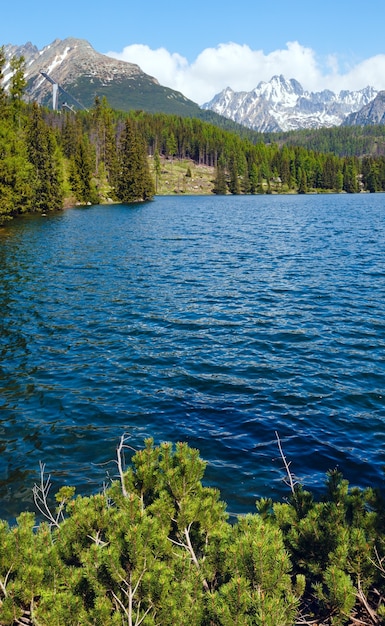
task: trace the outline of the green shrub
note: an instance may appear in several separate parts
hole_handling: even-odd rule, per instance
[[[0,520],[0,625],[28,624],[43,626],[101,625],[185,626],[292,626],[298,621],[322,620],[323,624],[341,626],[355,622],[381,624],[384,617],[385,573],[384,508],[381,498],[374,491],[351,488],[338,472],[328,472],[325,497],[317,503],[310,493],[291,483],[291,493],[286,503],[274,503],[268,498],[257,503],[257,513],[240,517],[235,524],[228,524],[225,504],[221,502],[219,491],[202,485],[206,464],[195,450],[182,443],[156,446],[150,438],[133,457],[131,466],[123,470],[123,455],[126,441],[122,438],[118,451],[119,478],[102,493],[87,497],[74,497],[74,490],[65,486],[57,494],[57,510],[51,512],[48,505],[49,480],[43,477],[34,491],[36,505],[50,520],[36,525],[33,513],[22,513],[13,528]]]

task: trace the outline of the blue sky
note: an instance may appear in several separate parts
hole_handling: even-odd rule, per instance
[[[58,2],[40,0],[38,4],[25,0],[7,1],[1,11],[0,44],[10,43],[20,45],[30,41],[40,49],[58,38],[74,37],[88,40],[96,50],[139,64],[143,70],[157,78],[161,83],[178,89],[197,102],[202,103],[227,86],[237,90],[250,90],[262,80],[268,80],[275,74],[284,74],[286,78],[296,78],[306,88],[314,91],[325,88],[335,90],[364,88],[368,83],[378,89],[385,89],[385,2],[381,0],[320,1],[288,0],[236,0],[227,3],[216,0],[142,1],[122,0],[98,1],[66,0]]]

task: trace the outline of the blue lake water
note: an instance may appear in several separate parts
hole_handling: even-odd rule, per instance
[[[208,462],[206,482],[219,488],[231,512],[253,511],[257,496],[281,498],[287,493],[275,435],[277,430],[293,471],[309,488],[320,489],[327,470],[338,466],[353,485],[382,485],[385,453],[385,195],[367,195],[264,196],[246,197],[159,197],[149,204],[74,208],[52,216],[21,218],[0,232],[0,517],[12,519],[20,510],[33,509],[31,489],[39,477],[39,460],[45,463],[56,487],[71,483],[84,495],[100,490],[117,469],[112,461],[121,435],[128,432],[132,447],[140,447],[145,437],[153,436],[156,441],[188,441]]]

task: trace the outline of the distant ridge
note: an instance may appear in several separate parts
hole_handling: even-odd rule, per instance
[[[347,116],[360,110],[376,97],[377,91],[369,86],[361,90],[352,92],[346,90],[336,94],[329,90],[314,93],[305,91],[299,82],[294,79],[287,80],[283,75],[275,76],[268,82],[260,82],[256,88],[250,92],[235,92],[229,87],[218,94],[209,102],[203,105],[204,109],[213,111],[259,132],[272,132],[338,126],[344,122]]]

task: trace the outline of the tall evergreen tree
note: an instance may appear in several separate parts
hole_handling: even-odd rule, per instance
[[[358,190],[358,181],[357,179],[358,175],[358,171],[357,171],[355,159],[350,157],[345,160],[343,168],[343,190],[349,193],[356,193]]]
[[[92,180],[93,174],[93,161],[90,144],[87,136],[83,135],[78,138],[75,153],[71,159],[70,166],[70,181],[72,189],[78,201],[82,203],[96,203],[98,200],[96,190]]]
[[[161,176],[161,165],[160,156],[158,151],[157,149],[154,153],[154,163],[155,183],[155,191],[157,192],[158,188],[158,184]]]
[[[307,177],[305,169],[298,169],[299,181],[298,193],[301,194],[306,194],[308,190],[307,179]]]
[[[28,158],[34,169],[34,187],[35,193],[34,206],[34,210],[41,211],[46,211],[61,208],[62,204],[62,196],[61,179],[54,138],[52,133],[43,120],[40,107],[34,102],[28,125],[26,139]]]
[[[227,191],[226,170],[224,157],[221,155],[218,160],[218,162],[216,170],[216,174],[214,184],[213,193],[220,195],[226,195]]]
[[[138,131],[134,120],[128,117],[126,121],[120,145],[120,165],[117,183],[116,193],[119,200],[123,202],[132,202],[151,199],[155,193],[154,186],[149,169],[146,150],[143,140]]]
[[[25,60],[23,56],[18,57],[13,57],[10,62],[10,68],[13,73],[10,82],[10,90],[9,88],[14,114],[14,118],[20,123],[20,119],[22,104],[22,99],[27,83],[25,76]]]
[[[33,209],[34,191],[33,187],[34,181],[34,175],[33,166],[29,163],[24,135],[18,129],[12,115],[0,115],[0,225],[18,214],[28,212]]]
[[[230,178],[229,183],[229,189],[232,194],[237,195],[240,193],[240,187],[238,173],[239,175],[238,168],[237,156],[233,153],[230,157],[229,168],[229,174]]]
[[[96,98],[92,114],[92,122],[93,128],[91,132],[91,139],[95,146],[96,173],[99,169],[99,164],[103,164],[109,183],[114,185],[116,181],[117,169],[117,159],[116,138],[115,125],[113,119],[113,114],[112,110],[109,106],[105,97],[101,99]]]
[[[6,61],[5,52],[4,46],[1,46],[0,49],[0,112],[1,114],[4,110],[5,105],[6,101],[6,97],[5,90],[3,86],[4,74],[4,69]]]

